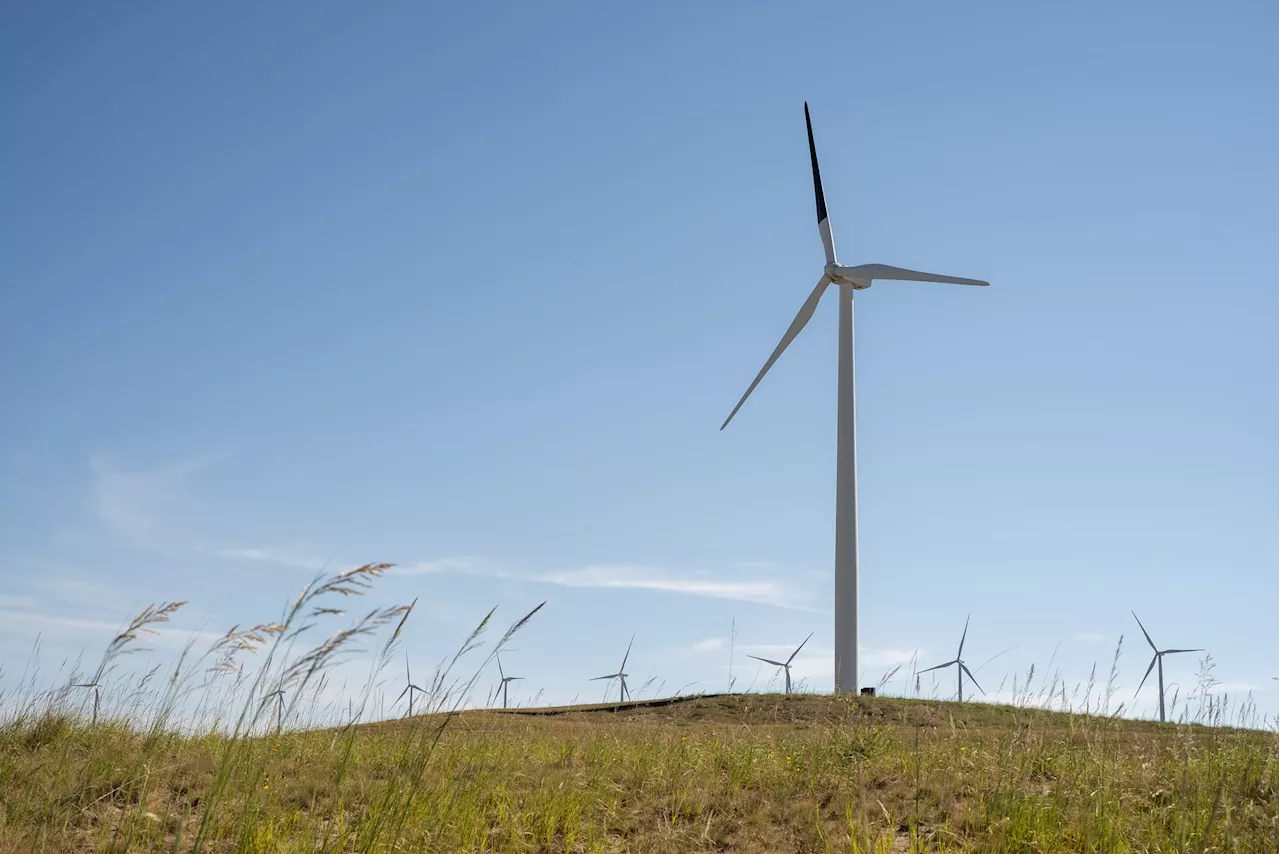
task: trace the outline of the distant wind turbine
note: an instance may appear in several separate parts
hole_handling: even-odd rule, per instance
[[[413,717],[413,704],[415,692],[420,693],[426,693],[425,690],[413,683],[411,679],[409,665],[408,654],[406,651],[406,686],[395,702],[397,703],[407,695],[408,697],[408,716]]]
[[[981,693],[986,694],[961,658],[969,621],[969,616],[967,616],[964,630],[957,653],[957,657],[952,661],[919,671],[919,674],[948,667],[954,665],[958,666],[957,674],[958,682],[957,701],[963,702],[963,679],[966,674]]]
[[[93,694],[93,699],[92,722],[95,726],[97,721],[99,712],[100,690],[100,685],[97,681],[92,683],[83,683],[73,684],[68,687],[75,688],[83,688],[91,690]]]
[[[505,710],[508,706],[508,696],[507,691],[509,682],[523,680],[525,677],[515,676],[506,676],[503,670],[500,657],[496,656],[499,669],[502,689],[503,707]]]
[[[838,401],[835,572],[835,692],[858,692],[858,572],[853,298],[854,291],[869,288],[874,280],[895,280],[988,286],[986,281],[933,274],[880,264],[845,267],[838,263],[821,180],[807,102],[805,111],[819,231],[825,254],[824,272],[779,343],[720,429],[724,429],[775,362],[811,319],[822,296],[830,284],[839,285]]]
[[[625,670],[630,650],[634,641],[634,635],[630,641],[618,672],[604,676],[592,678],[590,681],[612,680],[617,679],[620,683],[620,702],[625,702],[629,697],[626,680],[627,674]],[[606,685],[606,701],[608,691]]]
[[[1159,692],[1159,713],[1161,722],[1166,722],[1165,695],[1163,676],[1163,665],[1162,660],[1164,655],[1204,651],[1203,649],[1178,649],[1158,650],[1135,612],[1131,610],[1131,614],[1135,617],[1147,641],[1154,653],[1153,658],[1135,694],[1135,698],[1149,676],[1153,667],[1157,669]]]
[[[812,631],[793,652],[785,662],[781,662],[768,659],[753,655],[749,655],[750,658],[782,668],[785,675],[785,693],[789,695],[791,692],[791,680],[790,667],[794,659],[803,647],[812,636]]]

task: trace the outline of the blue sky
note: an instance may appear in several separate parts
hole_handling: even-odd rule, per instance
[[[815,634],[797,669],[812,689],[830,688],[837,311],[831,297],[724,433],[717,429],[812,288],[821,268],[801,105],[809,100],[840,260],[887,263],[991,280],[990,290],[884,282],[856,297],[862,622],[866,682],[918,651],[924,665],[948,658],[970,611],[969,661],[1017,647],[978,673],[986,687],[1034,663],[1079,680],[1125,636],[1121,683],[1130,698],[1147,663],[1131,607],[1163,646],[1207,646],[1226,689],[1256,692],[1274,714],[1277,655],[1276,8],[1262,4],[789,5],[535,5],[139,4],[7,7],[0,15],[5,131],[0,145],[0,577],[0,660],[12,674],[40,629],[46,658],[97,652],[115,625],[156,598],[191,599],[180,627],[214,630],[270,617],[320,566],[395,561],[377,601],[421,600],[406,645],[425,670],[493,605],[504,621],[549,600],[508,659],[548,701],[593,696],[635,632],[632,672],[712,690],[728,680],[727,635],[736,618],[740,684],[770,678],[740,661]],[[1194,660],[1169,665],[1168,680],[1189,688]]]

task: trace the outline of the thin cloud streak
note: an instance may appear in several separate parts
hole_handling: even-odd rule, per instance
[[[726,580],[680,576],[654,568],[631,565],[598,565],[575,570],[567,570],[526,577],[528,580],[577,588],[616,589],[641,589],[750,602],[794,610],[814,611],[794,591],[776,582],[765,580]]]
[[[241,549],[222,549],[215,552],[216,556],[232,559],[269,563],[287,567],[318,570],[324,567],[327,561],[270,548],[243,548]]]

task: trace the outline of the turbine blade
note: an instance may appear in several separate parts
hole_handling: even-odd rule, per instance
[[[1136,613],[1131,610],[1131,614],[1134,616],[1153,651],[1159,652],[1154,643],[1145,629],[1139,618],[1137,618]]]
[[[787,664],[789,665],[807,642],[812,636],[813,632],[811,632],[802,643],[791,655],[787,660]]]
[[[409,666],[409,659],[407,649],[406,651],[405,657],[406,659],[406,679],[407,683],[411,681],[411,678]]]
[[[618,674],[613,674],[611,675],[591,678],[589,681],[595,681],[610,680],[618,678]]]
[[[959,661],[962,655],[963,646],[967,635],[967,630],[971,615],[967,615],[966,622],[958,650],[956,662]]]
[[[1158,652],[1153,658],[1138,688],[1135,692],[1135,698],[1136,698],[1146,680],[1154,668],[1159,657]]]
[[[620,673],[624,670],[628,659],[630,650],[634,641],[634,635],[633,635],[629,644],[620,668]]]
[[[397,698],[395,702],[398,703],[405,695],[405,694],[409,693],[411,686],[407,686]]]
[[[825,260],[827,264],[835,264],[836,256],[820,174],[810,115],[808,106],[806,101],[804,107],[815,193],[817,217],[820,234],[824,247]]]
[[[755,378],[720,428],[722,430],[727,426],[772,366],[789,345],[799,334],[812,317],[829,281],[824,275],[804,303],[779,343]]]
[[[943,275],[913,270],[882,264],[865,264],[852,267],[838,267],[837,271],[843,276],[867,280],[894,280],[943,283],[976,286],[990,286],[988,281]]]
[[[1203,649],[1168,649],[1170,650],[1165,650],[1160,654],[1165,654],[1188,653],[1193,652],[1206,651]]]
[[[918,675],[927,672],[944,668],[959,663],[956,661],[951,661],[949,662],[932,667],[917,671]]]
[[[500,656],[494,656],[496,657],[500,673],[500,679],[505,679],[505,675],[501,663]]]
[[[781,667],[786,667],[787,665],[782,662],[780,662],[760,657],[752,655],[750,655],[747,657],[766,663],[776,666]]]
[[[964,663],[960,661],[959,666],[963,670],[964,674],[968,676],[973,684],[985,697],[985,692]]]

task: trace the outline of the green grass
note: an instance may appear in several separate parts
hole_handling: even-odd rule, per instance
[[[119,725],[90,726],[51,716],[0,731],[0,851],[714,851],[1260,852],[1277,850],[1276,736],[1266,732],[1089,718],[1001,707],[914,700],[740,695],[691,700],[670,706],[537,717],[489,712],[459,713],[442,730],[443,716],[232,741],[225,736],[148,736]],[[214,809],[204,810],[220,772],[226,776]]]
[[[383,632],[377,666],[389,662],[413,606],[376,609],[295,656],[301,625],[337,615],[330,602],[364,593],[383,568],[369,567],[316,581],[289,605],[281,621],[230,632],[201,658],[185,653],[166,678],[153,671],[126,687],[111,681],[116,661],[179,606],[149,608],[116,638],[91,676],[72,674],[65,686],[39,693],[30,682],[2,698],[10,712],[0,725],[0,852],[399,852],[403,851],[1076,852],[1260,852],[1277,850],[1277,738],[1274,731],[1185,723],[1164,724],[1022,707],[885,698],[741,694],[687,699],[667,704],[632,704],[512,713],[454,710],[474,692],[476,676],[455,676],[467,656],[494,655],[537,610],[515,623],[495,642],[481,649],[488,616],[429,682],[424,716],[366,723],[363,709],[308,711],[302,697],[320,697],[326,670],[353,641]],[[96,725],[87,709],[86,683],[102,685],[103,712]],[[281,723],[274,718],[272,694],[281,689],[290,698]],[[1223,721],[1223,707],[1208,704],[1207,720]],[[323,719],[346,721],[340,726],[307,726]],[[1035,704],[1058,701],[1050,689]]]

